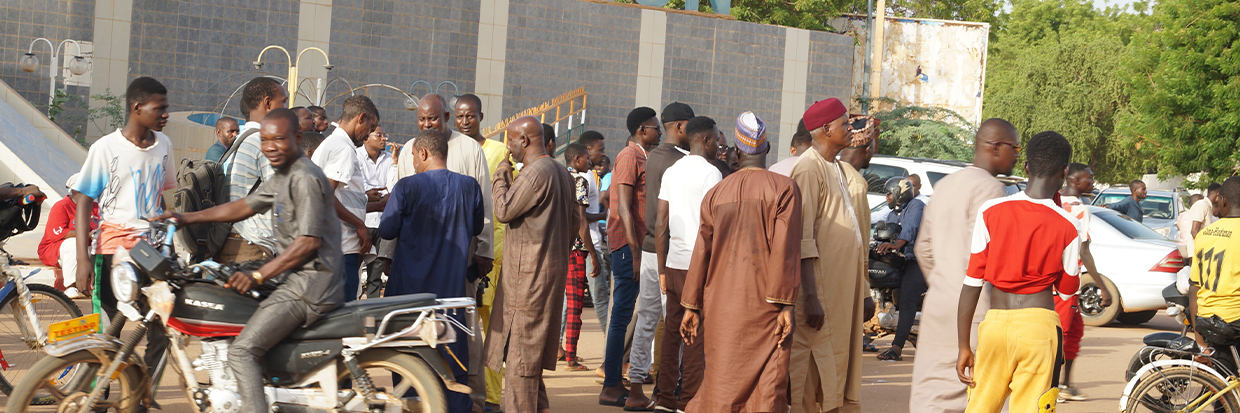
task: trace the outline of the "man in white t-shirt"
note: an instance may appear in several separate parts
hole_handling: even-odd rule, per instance
[[[91,236],[91,225],[79,225],[75,227],[77,251],[87,251],[94,239],[94,254],[78,254],[77,280],[80,288],[83,284],[94,287],[92,302],[93,313],[106,313],[106,319],[111,320],[117,312],[117,300],[111,287],[112,256],[117,249],[130,249],[150,231],[150,223],[144,219],[164,214],[162,192],[176,187],[172,141],[160,131],[167,124],[168,112],[167,90],[161,83],[151,77],[140,77],[131,82],[126,91],[127,122],[124,127],[99,139],[90,148],[75,185],[73,199],[77,206],[76,222],[91,223],[91,214],[97,201],[100,220],[97,240]],[[148,329],[145,360],[148,366],[155,366],[169,344],[162,329]],[[98,278],[93,276],[98,265]]]
[[[362,252],[365,283],[361,286],[367,298],[378,298],[383,285],[382,275],[386,272],[395,249],[395,242],[385,241],[377,237],[378,226],[386,203],[386,196],[390,190],[389,183],[392,179],[394,162],[391,154],[386,151],[387,135],[381,126],[376,126],[373,132],[369,134],[362,146],[357,149],[357,158],[362,171],[365,184],[368,204],[365,220],[366,225],[371,234],[373,246],[371,250]]]
[[[341,120],[337,122],[339,126],[321,143],[312,156],[312,161],[321,168],[333,186],[336,200],[335,210],[342,223],[342,251],[344,255],[343,264],[345,275],[344,302],[356,300],[359,294],[359,272],[362,252],[370,251],[372,239],[364,221],[367,205],[366,187],[361,165],[357,157],[357,149],[378,124],[380,118],[377,109],[368,97],[360,95],[349,98],[345,101]]]
[[[1205,198],[1201,201],[1194,203],[1186,213],[1190,226],[1190,240],[1195,239],[1198,233],[1207,226],[1218,220],[1213,211],[1216,203],[1220,194],[1221,184],[1217,183],[1211,183],[1207,189]],[[1189,251],[1193,251],[1191,242],[1189,245]]]
[[[1059,315],[1062,335],[1061,347],[1064,359],[1063,372],[1060,382],[1059,402],[1088,400],[1086,396],[1071,383],[1071,374],[1084,332],[1083,318],[1079,310],[1078,295],[1062,292],[1053,296],[1056,313]],[[1091,193],[1094,184],[1093,171],[1086,165],[1079,163],[1070,163],[1065,178],[1065,188],[1061,193],[1060,201],[1064,209],[1080,223],[1087,236],[1081,242],[1080,260],[1090,275],[1097,281],[1104,277],[1097,269],[1090,251],[1089,226],[1093,216],[1088,209],[1090,204],[1081,200],[1080,195]],[[1102,301],[1102,307],[1111,305],[1111,295],[1104,282],[1096,282]]]
[[[722,180],[722,173],[709,161],[717,155],[718,128],[711,118],[700,116],[689,119],[685,129],[690,151],[688,155],[678,160],[664,172],[658,199],[656,229],[656,253],[662,289],[666,296],[665,327],[660,345],[659,374],[656,385],[658,392],[657,405],[670,411],[684,410],[701,384],[705,367],[702,339],[686,346],[679,327],[686,311],[681,304],[681,295],[697,238],[702,200],[707,192]],[[678,396],[675,391],[679,381],[681,390]]]

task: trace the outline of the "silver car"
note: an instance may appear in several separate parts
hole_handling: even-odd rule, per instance
[[[1187,201],[1189,194],[1184,189],[1177,189],[1173,191],[1159,190],[1149,190],[1146,198],[1140,202],[1143,214],[1142,223],[1171,240],[1179,240],[1179,235],[1176,221],[1180,213],[1188,208]],[[1131,190],[1126,187],[1115,187],[1104,190],[1094,198],[1093,205],[1100,206],[1107,206],[1121,201],[1131,195]]]
[[[1094,215],[1089,227],[1091,239],[1090,248],[1099,271],[1106,277],[1096,277],[1083,271],[1079,299],[1079,305],[1086,325],[1099,326],[1115,321],[1127,324],[1139,324],[1150,320],[1158,310],[1166,308],[1166,303],[1162,296],[1162,290],[1175,282],[1178,271],[1187,271],[1176,244],[1152,229],[1116,211],[1091,205],[1090,212]],[[1112,294],[1112,304],[1108,307],[1101,307],[1101,296],[1097,285],[1099,281],[1104,282]]]

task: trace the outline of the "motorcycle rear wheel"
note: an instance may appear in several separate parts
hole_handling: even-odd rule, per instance
[[[57,412],[70,397],[81,392],[89,393],[93,384],[94,373],[106,369],[107,365],[89,351],[83,350],[61,357],[46,356],[34,365],[14,389],[5,406],[5,411],[13,413],[26,412]],[[128,413],[135,413],[140,403],[138,396],[141,379],[136,367],[130,366],[110,381],[108,394],[113,397],[96,402],[97,411]],[[36,395],[40,396],[49,395],[54,400],[54,404],[43,406],[30,406]],[[72,371],[77,374],[65,374]]]
[[[389,349],[379,349],[362,352],[357,358],[359,367],[368,374],[377,389],[381,389],[393,397],[400,398],[408,391],[416,392],[416,397],[405,399],[404,412],[447,412],[446,390],[439,377],[426,362],[415,356]],[[339,369],[342,383],[349,378],[349,370],[340,364]],[[398,384],[394,384],[393,375],[399,376],[402,381]]]
[[[1185,366],[1168,366],[1150,372],[1138,382],[1125,407],[1124,413],[1155,412],[1171,412],[1184,410],[1195,400],[1203,400],[1227,387],[1226,383],[1203,370]],[[1235,396],[1229,393],[1220,398],[1213,406],[1209,406],[1202,412],[1222,412],[1235,413],[1240,412],[1240,401],[1236,400]]]

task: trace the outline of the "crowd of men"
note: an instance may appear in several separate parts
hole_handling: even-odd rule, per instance
[[[529,116],[508,123],[504,142],[481,135],[482,101],[471,93],[450,101],[431,93],[417,102],[418,134],[392,152],[377,107],[365,95],[347,98],[333,123],[321,107],[286,109],[288,95],[278,82],[261,76],[246,83],[241,102],[244,123],[224,116],[215,124],[218,141],[206,154],[227,172],[230,204],[183,214],[164,211],[160,193],[176,186],[171,139],[160,132],[167,121],[167,91],[157,80],[141,76],[127,89],[128,124],[93,144],[80,174],[66,184],[73,193],[55,207],[63,216],[48,246],[74,295],[92,294],[97,310],[113,315],[117,305],[107,287],[113,251],[133,246],[149,228],[148,219],[174,217],[182,223],[234,222],[231,235],[214,257],[218,261],[265,261],[257,271],[233,274],[227,286],[242,292],[277,278],[283,281],[253,316],[228,353],[239,382],[243,412],[265,412],[258,360],[282,338],[347,300],[419,293],[476,298],[484,337],[451,344],[453,373],[473,394],[449,393],[450,412],[546,412],[551,408],[542,374],[563,362],[569,371],[588,371],[577,351],[584,297],[588,291],[606,340],[599,404],[635,411],[820,412],[859,411],[870,223],[865,169],[878,147],[877,126],[857,128],[839,99],[817,101],[805,111],[791,144],[794,157],[770,166],[767,124],[754,111],[715,120],[678,101],[661,110],[639,106],[625,118],[629,136],[612,163],[601,134],[589,130],[564,147],[562,163],[556,159],[555,130]],[[1025,141],[1004,119],[982,122],[974,140],[974,164],[935,183],[935,203],[917,195],[920,179],[898,180],[888,187],[893,211],[883,219],[905,228],[898,240],[878,248],[909,256],[903,287],[911,309],[925,292],[909,411],[998,411],[1007,401],[1012,412],[1036,412],[1075,390],[1066,385],[1081,330],[1075,304],[1080,263],[1096,274],[1088,247],[1088,216],[1080,197],[1093,189],[1092,170],[1069,162],[1073,150],[1063,135],[1042,132]],[[1228,238],[1232,232],[1214,228],[1213,215],[1240,216],[1240,179],[1212,188],[1183,233]],[[916,311],[903,311],[895,342],[878,358],[899,361]],[[1007,197],[997,175],[1011,175],[1023,151],[1027,190]],[[1201,289],[1196,271],[1191,288],[1214,297],[1198,309],[1234,322],[1240,315],[1217,309],[1220,295],[1240,293]],[[167,339],[153,328],[148,334],[148,358],[160,355]],[[1060,343],[1068,359],[1063,380],[1058,377]]]

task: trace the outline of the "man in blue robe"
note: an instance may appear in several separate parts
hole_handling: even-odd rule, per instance
[[[379,237],[389,240],[396,238],[398,242],[384,296],[392,296],[421,293],[433,293],[440,297],[465,297],[468,266],[475,251],[470,251],[470,241],[481,232],[484,226],[484,211],[480,186],[474,178],[446,170],[448,144],[441,131],[427,129],[421,132],[411,141],[413,162],[417,173],[399,180],[393,188],[379,226]],[[453,354],[446,356],[458,382],[468,384],[467,372],[460,366],[469,366],[468,353],[469,336],[458,330],[456,342],[445,345]],[[469,413],[473,407],[469,394],[448,393],[449,410],[454,413]],[[465,314],[455,314],[456,320],[466,323]],[[451,361],[454,355],[461,364]]]

